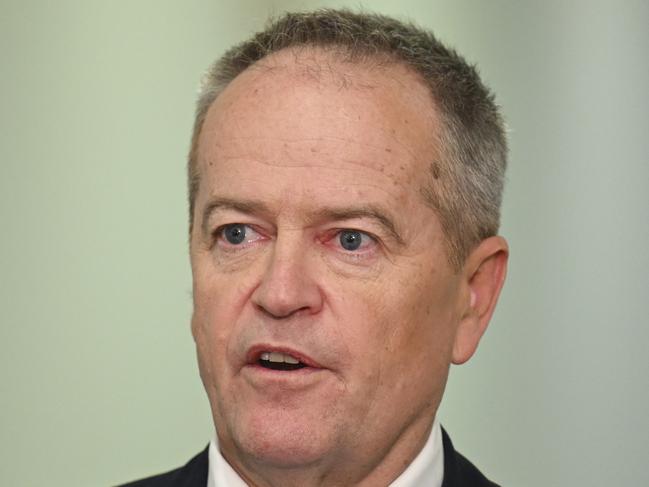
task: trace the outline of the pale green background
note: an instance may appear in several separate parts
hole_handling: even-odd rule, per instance
[[[260,27],[269,12],[346,2],[268,1],[88,1],[2,0],[0,11],[0,229],[0,486],[105,486],[178,466],[204,446],[212,434],[207,403],[199,381],[189,329],[190,277],[186,248],[186,215],[184,167],[197,84],[203,69],[226,47]],[[364,7],[413,19],[430,27],[478,65],[502,104],[511,129],[512,158],[505,199],[503,231],[512,246],[510,275],[499,309],[476,357],[467,365],[454,369],[440,415],[459,449],[504,486],[649,486],[649,362],[646,356],[649,343],[649,95],[649,1],[431,1],[365,2]]]

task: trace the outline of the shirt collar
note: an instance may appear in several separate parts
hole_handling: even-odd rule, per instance
[[[209,456],[209,463],[207,487],[247,487],[247,485],[234,469],[230,465],[220,453],[216,437],[210,442],[208,454]]]
[[[390,484],[390,487],[415,487],[420,486],[441,487],[443,478],[444,460],[441,427],[439,422],[435,419],[431,432],[423,448],[402,474]],[[209,444],[209,466],[207,487],[246,487],[248,486],[228,463],[220,453],[216,437]]]
[[[431,432],[423,448],[402,474],[390,484],[390,487],[417,487],[422,486],[441,487],[443,479],[444,469],[444,457],[441,427],[436,417]]]

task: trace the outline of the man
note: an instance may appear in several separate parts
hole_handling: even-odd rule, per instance
[[[455,450],[436,417],[451,363],[461,364],[472,356],[492,314],[505,276],[508,246],[497,234],[506,150],[503,123],[491,96],[472,67],[426,32],[383,16],[328,10],[285,15],[256,36],[226,53],[207,74],[198,104],[189,162],[190,242],[194,305],[192,325],[201,375],[211,406],[217,436],[208,448],[179,470],[131,484],[135,486],[495,486]]]

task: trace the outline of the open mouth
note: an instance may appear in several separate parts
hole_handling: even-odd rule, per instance
[[[288,354],[277,352],[262,352],[257,362],[260,366],[267,369],[283,371],[291,371],[301,369],[307,366],[296,358]]]

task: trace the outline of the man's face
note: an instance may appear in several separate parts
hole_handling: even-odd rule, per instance
[[[390,447],[405,441],[420,443],[427,433],[443,393],[459,317],[461,281],[449,266],[440,221],[421,196],[420,188],[427,183],[428,166],[437,155],[431,136],[438,128],[429,94],[415,76],[401,66],[365,67],[339,63],[319,52],[306,56],[282,51],[238,76],[210,107],[198,144],[199,182],[191,240],[194,300],[193,328],[201,373],[224,454],[250,464],[259,463],[285,467],[362,458],[368,463],[387,454]]]

